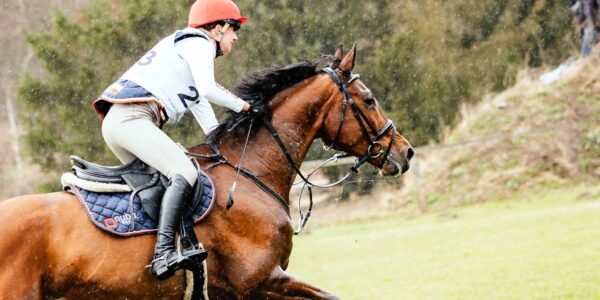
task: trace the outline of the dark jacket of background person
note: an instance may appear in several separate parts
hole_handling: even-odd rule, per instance
[[[599,10],[600,6],[597,0],[572,0],[571,3],[570,9],[577,21],[581,34],[582,41],[581,48],[581,56],[586,57],[589,55],[593,46],[597,41],[599,20]]]
[[[595,26],[593,27],[599,27],[600,25],[598,22],[599,19],[600,5],[598,0],[571,0],[571,10],[575,17],[578,24],[582,26],[586,25],[585,23],[589,22]]]

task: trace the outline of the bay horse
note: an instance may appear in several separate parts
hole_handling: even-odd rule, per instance
[[[184,271],[179,271],[167,281],[157,281],[145,267],[152,258],[155,236],[147,235],[125,238],[110,235],[96,228],[89,220],[75,196],[65,191],[46,194],[20,196],[0,203],[0,299],[40,299],[44,298],[89,299],[181,299],[184,292]],[[267,125],[257,123],[247,146],[243,168],[259,175],[262,182],[287,201],[296,174],[294,167],[302,162],[313,140],[320,138],[323,142],[357,157],[379,168],[383,176],[397,175],[407,170],[413,151],[408,141],[395,131],[392,123],[385,117],[372,93],[358,77],[352,74],[356,55],[356,45],[346,56],[339,45],[329,69],[319,70],[315,64],[305,62],[257,73],[244,80],[238,90],[246,100],[259,96],[272,113],[271,123],[281,143],[276,142]],[[289,275],[286,271],[292,249],[293,226],[286,208],[248,178],[239,176],[235,204],[230,210],[225,207],[236,169],[223,164],[208,169],[218,195],[216,207],[204,221],[193,228],[208,253],[208,295],[213,299],[337,299],[335,296]],[[230,162],[239,162],[248,126],[247,121],[231,131],[231,127],[241,116],[234,113],[209,136]],[[188,148],[191,153],[211,153],[210,147],[205,144]],[[204,168],[215,162],[198,158],[199,164]],[[287,148],[287,156],[281,147]]]

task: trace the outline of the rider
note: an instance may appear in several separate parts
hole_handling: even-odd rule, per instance
[[[177,31],[160,41],[102,94],[92,105],[103,120],[102,133],[107,145],[122,163],[126,164],[138,158],[159,171],[170,179],[162,200],[157,237],[151,268],[151,273],[161,280],[170,277],[181,260],[174,248],[174,237],[178,228],[183,205],[197,179],[198,173],[195,167],[179,146],[160,129],[163,123],[177,123],[189,109],[206,135],[219,124],[209,102],[226,107],[236,112],[249,110],[250,104],[231,93],[216,83],[214,77],[214,58],[230,53],[237,38],[236,32],[248,19],[241,16],[238,6],[230,0],[197,0],[190,8],[188,27]],[[188,259],[203,252],[189,250],[182,259]]]

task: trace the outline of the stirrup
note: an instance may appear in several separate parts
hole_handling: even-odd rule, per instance
[[[145,267],[151,268],[151,272],[158,280],[164,280],[174,275],[175,271],[178,269],[179,253],[173,251],[169,251],[161,256],[153,259],[150,264]],[[159,264],[157,269],[155,271],[155,264]],[[169,261],[168,257],[174,257]],[[160,261],[164,261],[164,263],[160,263]],[[175,258],[174,255],[178,255]]]
[[[207,258],[208,254],[206,250],[202,248],[197,245],[193,245],[187,249],[183,249],[182,240],[181,234],[177,239],[176,247],[177,257],[177,266],[191,271],[197,271],[198,269],[202,269],[202,262]]]

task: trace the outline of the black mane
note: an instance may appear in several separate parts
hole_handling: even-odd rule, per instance
[[[305,61],[288,65],[259,71],[244,78],[240,84],[234,89],[234,93],[239,97],[251,103],[251,105],[258,104],[268,105],[275,95],[284,90],[302,81],[315,75],[320,71],[317,68],[317,64],[309,61]],[[208,135],[207,141],[215,142],[234,131],[234,127],[240,129],[244,129],[248,127],[250,123],[250,119],[247,113],[243,113],[231,112],[221,124]]]

